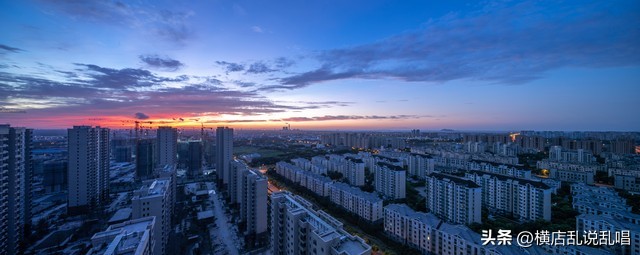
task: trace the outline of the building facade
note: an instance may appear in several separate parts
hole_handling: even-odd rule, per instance
[[[154,235],[156,236],[156,240],[154,250],[154,255],[162,255],[166,254],[166,247],[171,229],[171,220],[173,208],[173,187],[171,178],[160,178],[146,181],[140,189],[134,191],[132,202],[132,219],[138,219],[151,216],[155,217]]]
[[[156,166],[163,166],[169,164],[177,164],[177,157],[178,135],[177,130],[178,129],[166,126],[160,126],[157,131],[157,136],[156,140],[157,144],[157,159]]]
[[[377,162],[375,168],[375,190],[380,193],[384,195],[388,199],[402,199],[406,197],[406,171],[401,167],[394,165],[382,162]]]
[[[553,190],[544,183],[535,181],[496,174],[477,171],[470,171],[465,174],[465,177],[482,187],[482,204],[492,211],[524,220],[534,221],[539,219],[551,221],[551,194]]]
[[[218,127],[216,130],[216,170],[218,181],[223,187],[229,184],[230,176],[230,165],[233,155],[233,129],[225,127]]]
[[[31,217],[31,191],[33,168],[31,159],[32,141],[33,134],[31,129],[12,127],[9,125],[0,125],[0,181],[0,214],[0,254],[19,254],[24,249],[20,245],[24,238],[25,225],[30,225]]]
[[[97,127],[83,126],[74,126],[73,129],[68,129],[68,208],[70,212],[86,212],[90,209],[107,203],[109,198],[109,171],[110,167],[109,156],[109,129]]]
[[[323,211],[315,211],[311,203],[299,197],[286,192],[276,192],[271,195],[271,254],[278,255],[317,254],[322,255],[366,255],[371,254],[371,247],[360,238],[349,234],[343,230],[342,223]]]
[[[482,203],[481,196],[482,188],[473,182],[454,176],[437,173],[433,173],[426,176],[426,207],[432,213],[448,222],[459,224],[481,223],[481,209]]]

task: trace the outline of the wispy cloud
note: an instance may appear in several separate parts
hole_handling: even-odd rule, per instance
[[[178,60],[172,59],[168,57],[163,57],[156,55],[140,55],[139,57],[141,61],[145,63],[148,67],[166,71],[176,71],[184,66],[184,64]]]
[[[14,47],[8,46],[9,45],[0,44],[0,54],[3,54],[7,52],[15,53],[23,51],[22,49]]]
[[[257,33],[264,33],[263,29],[261,27],[257,26],[253,26],[251,27],[252,31],[253,31]]]
[[[116,25],[136,29],[145,33],[150,32],[154,35],[171,43],[183,46],[193,33],[187,20],[194,14],[192,11],[183,11],[156,9],[145,7],[140,7],[133,3],[117,1],[96,1],[94,0],[86,1],[64,0],[52,2],[42,1],[51,10],[56,10],[74,19],[79,19],[109,25]]]
[[[313,57],[320,62],[320,67],[309,71],[280,78],[280,84],[262,87],[266,91],[299,88],[326,81],[355,78],[373,79],[390,78],[409,81],[444,82],[460,79],[480,80],[494,83],[519,84],[543,77],[547,71],[564,67],[580,67],[595,68],[632,65],[640,63],[640,22],[637,15],[640,10],[640,6],[632,1],[603,1],[586,3],[582,1],[549,2],[543,1],[526,1],[522,2],[497,2],[488,4],[482,9],[467,15],[453,14],[426,22],[422,28],[394,36],[372,43],[323,51]],[[547,7],[553,5],[553,9]]]
[[[367,115],[323,115],[325,116],[309,117],[295,117],[285,118],[281,121],[294,122],[321,121],[347,120],[391,120],[410,119],[414,119],[421,118],[421,116],[413,115],[391,115],[387,116],[371,115],[365,116]]]
[[[245,69],[244,65],[241,64],[224,61],[216,61],[215,63],[225,68],[225,69],[227,73],[232,72],[237,72],[242,71]]]
[[[262,62],[257,62],[250,65],[246,72],[249,73],[255,74],[259,74],[273,72],[278,71],[274,69],[271,69],[266,63]]]

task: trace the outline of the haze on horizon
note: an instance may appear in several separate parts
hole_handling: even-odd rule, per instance
[[[135,120],[161,125],[200,127],[223,125],[237,128],[276,129],[289,123],[294,128],[320,130],[398,130],[402,129],[519,130],[640,131],[640,2],[631,0],[597,1],[453,1],[430,3],[419,1],[276,1],[191,1],[187,2],[155,1],[0,1],[0,123],[44,129],[67,128],[74,125],[98,125],[116,128],[129,128]]]

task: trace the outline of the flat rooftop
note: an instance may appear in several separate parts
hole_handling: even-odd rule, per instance
[[[351,236],[344,236],[340,241],[333,249],[340,255],[357,255],[364,254],[371,250],[371,247],[364,242],[364,241],[359,238]]]

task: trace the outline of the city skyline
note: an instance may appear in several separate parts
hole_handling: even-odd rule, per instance
[[[278,129],[288,124],[299,129],[354,130],[450,129],[463,130],[525,130],[638,131],[640,111],[637,101],[640,76],[640,30],[640,3],[632,1],[614,1],[587,3],[581,1],[549,2],[459,2],[437,3],[374,1],[338,2],[187,2],[178,4],[166,2],[7,2],[0,3],[3,32],[0,36],[0,119],[13,125],[34,128],[68,128],[75,125],[98,125],[113,128],[130,128],[136,120],[177,127],[224,126],[242,129]]]

